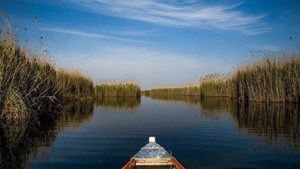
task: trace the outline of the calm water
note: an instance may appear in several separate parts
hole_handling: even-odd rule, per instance
[[[229,168],[233,169],[244,168],[288,168],[292,169],[300,168],[300,111],[299,106],[282,104],[274,104],[268,105],[256,103],[248,104],[237,104],[225,99],[207,99],[201,101],[197,98],[148,98],[142,97],[141,100],[131,99],[126,100],[113,98],[105,100],[99,100],[94,103],[80,103],[65,105],[62,116],[56,121],[47,123],[43,122],[36,126],[31,126],[23,121],[11,122],[2,122],[0,130],[1,142],[1,168],[61,169],[79,169],[83,168],[90,169],[94,168],[119,169],[143,146],[147,143],[149,136],[155,136],[158,143],[166,149],[171,150],[174,156],[188,169],[206,168],[211,169],[222,169]]]

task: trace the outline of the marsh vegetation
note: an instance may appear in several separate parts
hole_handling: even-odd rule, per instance
[[[59,91],[65,100],[82,100],[93,99],[94,97],[94,88],[92,79],[78,71],[68,71],[63,69],[59,69],[57,72],[57,79]]]
[[[267,57],[262,60],[242,67],[238,69],[235,73],[233,77],[234,89],[233,97],[239,100],[252,101],[279,102],[300,102],[300,57],[297,53],[289,56],[273,58]]]
[[[0,118],[13,119],[37,119],[43,116],[54,118],[58,113],[61,107],[60,105],[66,100],[76,100],[89,99],[94,97],[94,89],[92,80],[88,77],[77,71],[68,71],[61,69],[57,69],[52,62],[44,56],[30,52],[28,49],[20,47],[16,39],[12,28],[9,21],[3,16],[1,21],[0,34]]]
[[[115,80],[105,80],[107,81],[103,81],[95,86],[95,93],[97,98],[106,97],[140,97],[141,93],[141,91],[140,87],[138,83],[132,80],[125,80],[121,81]]]
[[[233,73],[227,75],[213,74],[206,75],[205,77],[201,78],[198,85],[194,85],[181,87],[172,87],[156,88],[144,91],[142,92],[146,96],[164,96],[168,95],[195,96],[199,96],[203,98],[208,97],[228,97],[233,99],[242,101],[277,102],[295,102],[299,103],[300,99],[300,56],[297,54],[291,54],[293,55],[281,57],[266,57],[261,60],[242,66],[233,71]]]

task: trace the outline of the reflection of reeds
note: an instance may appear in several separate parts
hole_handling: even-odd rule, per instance
[[[245,103],[241,104],[238,104],[235,111],[232,112],[234,117],[236,120],[240,128],[245,129],[249,133],[258,136],[265,136],[270,143],[275,140],[287,137],[289,142],[294,142],[296,146],[300,146],[296,144],[300,137],[300,116],[299,114],[300,106],[295,104],[289,104],[273,103],[269,104],[263,103]]]
[[[198,96],[193,96],[177,95],[153,95],[152,94],[151,99],[162,101],[171,102],[182,102],[192,105],[198,105],[200,102],[200,97]]]
[[[51,146],[56,136],[56,133],[54,129],[55,124],[52,120],[43,121],[39,124],[34,124],[22,119],[16,120],[8,120],[0,122],[0,145],[1,143],[0,152],[0,168],[8,168],[13,169],[26,168],[29,158],[34,154],[40,151],[39,147],[46,147]]]
[[[97,98],[95,102],[96,106],[103,108],[115,110],[113,109],[119,109],[123,110],[124,109],[131,110],[139,108],[141,100],[140,101],[140,97],[106,97],[102,98]]]
[[[29,121],[25,119],[20,119],[0,120],[0,168],[8,168],[13,169],[26,168],[29,158],[40,153],[40,151],[44,151],[43,147],[48,147],[52,145],[56,137],[57,131],[59,129],[63,130],[63,127],[76,126],[83,123],[88,120],[92,117],[94,102],[92,101],[88,101],[84,102],[68,102],[64,104],[62,111],[58,117],[54,118],[39,119],[38,121]]]
[[[271,103],[253,102],[248,103],[246,102],[235,102],[230,99],[220,98],[207,98],[205,99],[201,99],[200,104],[201,113],[207,117],[213,119],[218,119],[221,117],[229,114],[236,123],[241,130],[245,131],[251,135],[256,136],[261,136],[265,138],[268,143],[284,140],[288,142],[290,146],[299,147],[300,145],[299,143],[300,139],[300,106],[296,104]]]
[[[223,116],[227,114],[232,111],[235,104],[234,103],[231,99],[222,97],[217,98],[217,97],[212,98],[208,97],[208,98],[201,99],[200,104],[200,109],[202,114],[206,117],[213,119],[218,119]]]
[[[98,98],[101,97],[140,97],[141,93],[140,87],[136,82],[132,81],[105,81],[101,83],[97,85],[96,84],[95,91],[96,95]]]
[[[90,120],[91,119],[93,114],[94,102],[91,100],[86,100],[84,101],[79,101],[65,102],[62,107],[62,112],[58,119],[58,126],[64,127],[68,126],[73,127],[78,127],[83,123]]]

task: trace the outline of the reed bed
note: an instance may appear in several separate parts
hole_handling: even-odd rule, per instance
[[[63,69],[59,69],[57,74],[57,78],[59,89],[60,92],[65,100],[77,100],[90,99],[94,98],[94,90],[93,81],[88,77],[84,75],[78,71],[68,71]]]
[[[239,68],[229,75],[210,74],[201,79],[199,85],[180,87],[169,87],[152,89],[144,92],[149,96],[180,95],[199,95],[203,98],[208,97],[229,97],[233,99],[242,101],[277,102],[300,102],[300,58],[299,54],[294,54],[290,56],[278,57],[267,57],[254,63],[243,66]]]
[[[199,86],[195,85],[186,85],[188,86],[176,87],[167,87],[155,88],[147,91],[147,94],[151,96],[151,97],[154,96],[158,97],[161,96],[175,95],[186,96],[196,96],[200,95],[200,93]]]
[[[113,80],[115,81],[104,81],[95,86],[95,93],[98,98],[103,97],[139,97],[141,96],[141,92],[140,87],[137,82],[131,81],[117,81]]]
[[[200,95],[202,98],[207,97],[231,97],[232,95],[232,80],[230,79],[226,76],[218,74],[209,74],[200,80],[199,91],[200,91]]]
[[[198,84],[193,84],[180,87],[168,87],[156,88],[148,90],[143,92],[147,96],[162,96],[170,95],[191,96],[201,96],[202,98],[207,97],[231,97],[233,91],[232,90],[232,81],[228,80],[227,76],[222,75],[218,74],[211,74],[207,75],[203,78],[201,78]]]
[[[280,102],[300,102],[300,56],[295,54],[288,57],[281,57],[275,58],[267,57],[260,61],[245,66],[238,69],[234,75],[234,92],[233,97],[239,100],[250,101]]]
[[[193,96],[210,97],[230,97],[232,92],[232,82],[226,79],[225,76],[222,76],[218,74],[209,74],[200,80],[200,83],[198,84],[187,85],[182,87],[168,87],[156,88],[145,91],[144,92],[146,96],[161,96],[172,95],[189,96]]]
[[[20,47],[16,39],[12,28],[8,20],[1,12],[0,23],[1,23],[0,28],[0,118],[13,119],[37,119],[41,117],[50,117],[52,118],[58,114],[60,107],[60,105],[64,98],[86,98],[94,95],[93,84],[91,80],[77,72],[70,72],[62,70],[57,71],[52,62],[37,54],[32,53],[25,49]]]
[[[152,91],[148,90],[143,90],[145,91],[141,91],[141,95],[148,97],[150,97],[150,92]]]
[[[13,118],[34,118],[37,113],[42,114],[48,111],[53,111],[57,108],[58,100],[60,97],[58,90],[56,79],[56,73],[55,69],[51,63],[37,58],[27,56],[28,54],[20,49],[15,43],[6,41],[2,39],[0,43],[0,111],[1,109],[0,117]]]

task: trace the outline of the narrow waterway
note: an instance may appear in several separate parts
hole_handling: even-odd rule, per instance
[[[128,99],[113,98],[104,100],[99,100],[94,103],[80,103],[65,105],[64,112],[58,120],[45,127],[34,129],[26,124],[6,124],[1,126],[1,167],[40,169],[79,169],[83,168],[90,169],[98,168],[113,169],[119,169],[143,146],[147,143],[149,136],[155,136],[158,143],[168,150],[188,169],[194,169],[207,168],[211,169],[244,168],[288,168],[292,169],[300,168],[300,115],[299,106],[290,104],[264,104],[260,103],[238,104],[229,100],[213,98],[204,100],[195,97],[159,98],[152,98],[142,97],[141,100],[132,98]]]

